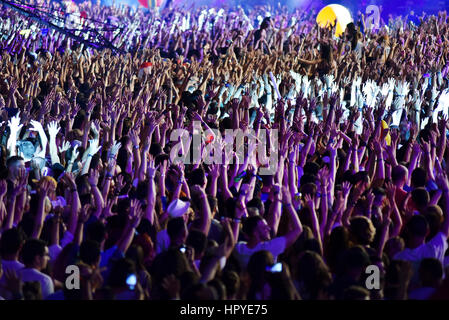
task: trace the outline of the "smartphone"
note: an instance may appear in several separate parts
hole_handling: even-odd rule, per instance
[[[186,247],[184,246],[182,246],[182,248],[181,246],[179,250],[183,253],[187,252],[186,251]]]
[[[282,272],[282,263],[280,262],[278,263],[276,263],[272,266],[268,266],[266,270],[267,271],[271,273],[277,273]]]
[[[126,280],[126,284],[127,284],[130,290],[134,290],[135,287],[137,283],[137,278],[135,274],[132,274],[128,276]]]

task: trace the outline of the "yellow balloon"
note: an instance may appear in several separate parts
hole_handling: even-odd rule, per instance
[[[335,4],[331,4],[324,7],[318,14],[316,20],[320,27],[325,28],[329,27],[336,23],[336,27],[335,36],[338,37],[345,31],[347,24],[353,22],[350,11],[345,7],[341,5]]]
[[[391,137],[389,131],[388,132],[385,137],[385,138],[386,143],[389,147],[391,143]],[[381,124],[383,130],[388,130],[389,128],[387,123],[383,120],[382,119]]]

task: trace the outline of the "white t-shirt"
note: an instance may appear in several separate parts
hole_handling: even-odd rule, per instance
[[[429,242],[425,243],[418,247],[414,249],[407,248],[400,252],[395,255],[394,258],[396,260],[404,260],[414,262],[419,262],[425,258],[435,258],[441,261],[442,265],[444,262],[444,257],[445,253],[448,248],[447,238],[442,232],[438,232]]]
[[[272,253],[275,261],[277,260],[277,256],[284,252],[286,248],[286,238],[282,236],[283,237],[277,237],[271,240],[262,242],[258,244],[253,248],[248,248],[246,242],[238,242],[235,247],[235,254],[242,268],[246,268],[251,257],[254,253],[262,250],[266,250]]]
[[[412,267],[413,273],[410,287],[419,283],[419,275],[418,271],[422,259],[427,258],[435,258],[439,260],[444,266],[445,253],[448,248],[447,238],[442,232],[438,232],[429,242],[425,243],[418,247],[414,249],[407,248],[402,251],[398,253],[394,256],[394,260],[403,260],[412,262]]]
[[[47,275],[33,268],[25,268],[20,271],[22,281],[24,282],[39,281],[41,285],[42,298],[45,299],[46,297],[54,292],[54,285],[52,279]]]
[[[16,260],[2,260],[3,275],[0,280],[0,295],[7,299],[11,299],[13,297],[12,296],[11,292],[7,289],[6,284],[6,280],[5,275],[6,273],[11,271],[15,271],[16,275],[18,275],[20,270],[24,268],[23,264]]]

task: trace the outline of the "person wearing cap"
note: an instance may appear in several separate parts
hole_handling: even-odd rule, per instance
[[[174,199],[168,206],[166,212],[169,215],[170,219],[183,218],[185,222],[190,207],[190,203],[179,199]],[[168,233],[168,229],[164,229],[157,234],[156,250],[157,254],[166,251],[170,246],[171,242],[171,238]],[[174,238],[178,235],[173,235],[173,241],[176,243],[180,241]],[[187,233],[186,236],[187,238]]]

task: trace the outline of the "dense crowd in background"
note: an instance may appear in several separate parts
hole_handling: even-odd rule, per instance
[[[0,14],[0,256],[0,297],[9,300],[133,299],[250,300],[343,300],[449,299],[448,257],[449,213],[448,88],[448,49],[449,21],[445,12],[416,19],[390,17],[375,30],[367,28],[361,15],[337,38],[333,28],[320,29],[315,22],[316,12],[259,6],[246,13],[243,9],[171,8],[157,12],[83,2],[78,10],[92,29],[104,22],[124,29],[104,35],[118,50],[94,50],[1,6]],[[230,129],[267,137],[267,155],[277,150],[274,174],[261,174],[260,150],[245,140],[234,145],[234,152],[222,152],[217,163],[191,157],[192,152],[202,153]],[[180,143],[170,137],[177,129],[186,129],[187,147],[172,152]],[[73,289],[67,282],[72,265],[80,269],[80,289]],[[29,2],[58,12],[60,3]],[[379,271],[378,283],[372,282],[367,267]],[[191,143],[193,134],[202,134],[200,146]],[[238,159],[240,150],[247,150],[248,156]],[[184,161],[174,161],[173,154],[184,157]]]

